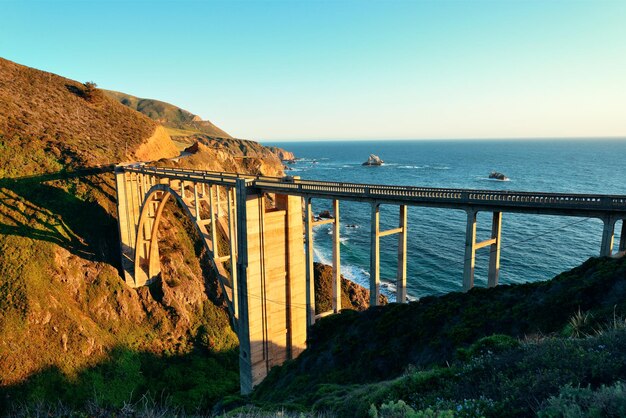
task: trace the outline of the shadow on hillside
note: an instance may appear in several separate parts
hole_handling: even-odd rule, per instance
[[[0,415],[5,416],[16,408],[32,407],[42,402],[49,405],[57,405],[62,404],[66,407],[85,411],[89,408],[110,408],[109,413],[102,411],[101,416],[111,415],[124,406],[139,401],[146,393],[160,406],[183,408],[187,411],[206,411],[228,396],[239,394],[238,348],[218,353],[199,348],[193,352],[183,355],[161,356],[146,352],[138,352],[125,347],[113,349],[106,360],[85,369],[70,377],[55,366],[49,367],[34,374],[24,381],[16,385],[0,387]],[[93,411],[88,415],[93,416]]]
[[[97,167],[73,172],[64,171],[56,173],[8,179],[0,179],[0,234],[21,236],[36,240],[41,240],[57,244],[74,254],[90,260],[114,263],[117,258],[114,249],[117,238],[116,220],[99,203],[98,198],[114,202],[114,189],[95,174],[111,171],[109,167]],[[78,199],[76,189],[80,187],[89,198]],[[65,183],[53,185],[47,183],[58,180]]]

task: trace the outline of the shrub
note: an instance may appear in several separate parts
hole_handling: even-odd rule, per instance
[[[97,85],[94,81],[89,81],[84,83],[83,95],[85,99],[92,102],[96,100],[97,98],[101,97],[101,92],[97,89]]]
[[[519,346],[520,344],[518,340],[507,335],[499,334],[495,334],[490,336],[481,338],[470,346],[468,349],[463,348],[457,349],[457,357],[462,360],[468,360],[474,357],[483,355],[499,353]]]
[[[602,386],[597,390],[592,390],[588,385],[586,388],[574,387],[567,385],[560,389],[559,396],[553,396],[546,401],[543,408],[537,413],[541,417],[622,417],[626,416],[626,384],[622,382],[618,382],[611,386]]]

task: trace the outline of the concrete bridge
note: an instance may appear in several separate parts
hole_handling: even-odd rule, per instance
[[[321,317],[341,310],[340,283],[340,201],[361,201],[371,205],[370,305],[378,305],[380,290],[380,237],[396,234],[398,238],[398,265],[396,281],[396,301],[406,302],[407,214],[407,206],[422,206],[465,210],[467,214],[463,283],[464,290],[472,289],[474,282],[475,252],[483,248],[490,248],[488,287],[498,285],[502,214],[506,212],[600,218],[604,225],[599,255],[608,256],[613,253],[615,223],[626,218],[626,196],[542,193],[435,188],[314,181],[290,177],[278,178],[183,169],[158,168],[135,164],[115,168],[122,264],[126,283],[133,287],[145,286],[158,278],[160,271],[158,240],[158,228],[166,203],[173,198],[192,221],[201,236],[226,300],[233,327],[240,340],[240,380],[242,393],[247,393],[266,376],[271,368],[297,356],[306,348],[307,329]],[[333,302],[331,311],[316,315],[313,273],[313,228],[325,224],[333,224]],[[381,231],[379,222],[380,205],[399,206],[398,228]],[[491,238],[480,242],[476,240],[477,212],[492,212]],[[333,203],[333,216],[329,219],[317,219],[312,212],[312,199],[330,199]],[[618,252],[626,252],[626,222],[622,222]]]

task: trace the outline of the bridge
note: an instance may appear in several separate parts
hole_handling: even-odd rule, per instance
[[[166,203],[173,198],[192,221],[202,239],[226,301],[232,324],[240,343],[240,383],[242,393],[249,393],[267,374],[271,368],[297,356],[305,349],[308,329],[318,318],[341,311],[340,201],[363,201],[371,205],[370,288],[370,306],[378,305],[380,292],[380,237],[392,235],[398,236],[398,265],[396,281],[396,300],[401,303],[407,302],[407,206],[420,206],[464,210],[467,215],[463,280],[463,290],[473,288],[476,250],[489,248],[488,287],[498,285],[502,216],[503,212],[597,218],[603,222],[600,256],[613,255],[615,224],[622,219],[621,237],[617,251],[626,252],[626,196],[498,191],[417,187],[303,180],[297,177],[280,178],[130,164],[117,166],[115,170],[122,266],[126,283],[132,287],[146,286],[158,278],[160,273],[158,228]],[[331,223],[333,230],[333,264],[332,311],[315,314],[315,291],[313,275],[314,227]],[[380,205],[399,206],[398,228],[380,230]],[[491,237],[478,243],[476,236],[477,216],[479,212],[492,212]],[[331,199],[333,215],[326,219],[315,218],[312,209],[312,199]]]

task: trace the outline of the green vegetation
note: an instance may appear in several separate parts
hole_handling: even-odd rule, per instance
[[[273,370],[252,396],[255,404],[270,409],[285,404],[317,411],[332,410],[340,416],[364,416],[375,413],[381,416],[448,416],[452,410],[454,416],[524,416],[536,411],[567,385],[596,388],[626,379],[626,327],[621,316],[626,312],[626,259],[606,259],[592,258],[581,266],[545,282],[485,289],[475,289],[466,294],[455,293],[439,297],[429,297],[407,305],[392,304],[358,313],[349,311],[323,319],[315,325],[310,348],[295,361]],[[405,415],[394,415],[397,409],[406,409]]]

